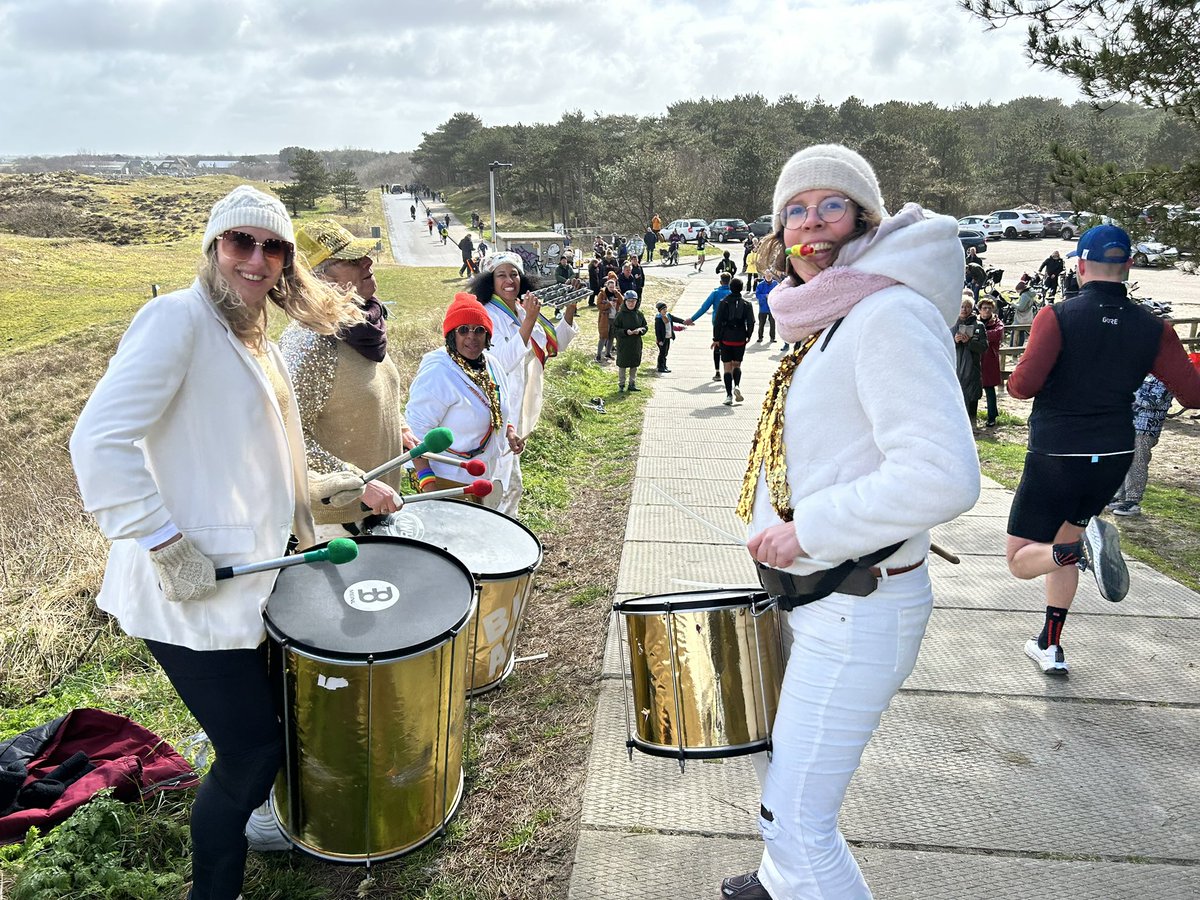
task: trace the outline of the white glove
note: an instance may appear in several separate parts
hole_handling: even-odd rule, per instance
[[[185,602],[202,600],[216,589],[215,570],[212,561],[201,553],[185,536],[181,539],[149,554],[157,572],[160,586],[167,600],[173,602]]]
[[[310,496],[322,500],[328,497],[329,505],[336,507],[343,507],[354,503],[363,497],[365,486],[360,475],[349,470],[325,474],[309,473]]]

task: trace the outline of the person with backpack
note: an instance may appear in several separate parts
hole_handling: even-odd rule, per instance
[[[746,347],[754,330],[755,318],[752,306],[742,295],[744,284],[740,278],[732,278],[729,284],[729,293],[721,299],[714,318],[713,331],[713,348],[719,350],[726,393],[724,405],[732,406],[735,399],[740,402],[744,399],[740,390],[741,366]]]

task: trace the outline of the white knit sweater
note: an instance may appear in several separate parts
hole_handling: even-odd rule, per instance
[[[797,538],[806,554],[787,570],[804,575],[903,541],[904,545],[880,565],[893,569],[918,562],[929,552],[929,528],[950,520],[973,506],[980,492],[980,474],[975,447],[956,376],[947,320],[956,315],[961,289],[962,253],[954,221],[938,216],[896,233],[895,240],[882,241],[854,264],[856,269],[887,275],[902,282],[864,298],[846,316],[823,350],[824,333],[795,372],[785,403],[785,454]],[[764,477],[760,471],[749,536],[781,522],[770,503]]]

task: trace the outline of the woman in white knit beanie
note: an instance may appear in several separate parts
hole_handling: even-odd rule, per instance
[[[913,667],[933,602],[928,572],[929,529],[971,508],[978,496],[980,480],[972,433],[963,410],[947,325],[957,314],[964,262],[955,219],[928,214],[913,203],[889,218],[874,171],[860,155],[841,145],[816,145],[796,153],[783,167],[774,194],[774,233],[761,250],[763,265],[787,274],[767,298],[784,340],[793,346],[771,381],[752,448],[737,513],[750,524],[747,548],[758,564],[764,589],[779,602],[788,657],[772,735],[773,757],[756,760],[762,782],[760,826],[765,847],[758,871],[724,879],[722,896],[739,900],[866,899],[872,896],[836,824],[844,793],[883,712]]]
[[[234,900],[242,890],[246,852],[243,830],[252,810],[266,799],[283,757],[283,742],[268,672],[262,611],[275,583],[275,571],[215,582],[215,568],[284,556],[292,534],[302,549],[314,543],[304,444],[290,380],[278,348],[266,338],[268,307],[272,305],[326,335],[360,319],[354,304],[310,275],[296,259],[292,223],[279,199],[242,185],[214,204],[203,238],[200,272],[191,287],[154,298],[139,310],[79,418],[70,443],[83,503],[112,545],[98,604],[132,637],[142,638],[212,743],[216,760],[197,792],[191,819],[193,862],[192,900]],[[362,493],[361,479],[349,472],[337,495]]]

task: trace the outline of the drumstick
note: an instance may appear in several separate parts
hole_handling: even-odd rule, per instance
[[[960,558],[955,554],[935,543],[931,542],[930,551],[953,564],[960,564]]]
[[[404,506],[414,502],[464,496],[474,496],[482,498],[490,494],[493,489],[492,482],[485,479],[477,479],[470,484],[460,487],[402,496]]]
[[[215,568],[215,580],[223,580],[241,575],[311,563],[327,561],[337,565],[348,562],[356,558],[358,554],[357,543],[347,538],[335,538],[326,547],[300,554],[241,565],[220,567]]]
[[[452,443],[455,438],[449,428],[439,427],[431,430],[424,439],[410,450],[364,474],[361,482],[365,484],[382,476],[428,451],[439,452],[447,449]],[[322,498],[321,502],[326,505],[330,505],[330,498]]]
[[[459,467],[465,470],[474,477],[482,476],[486,470],[486,464],[481,460],[477,459],[463,460],[456,457],[438,453],[428,452],[421,454],[423,458]]]

